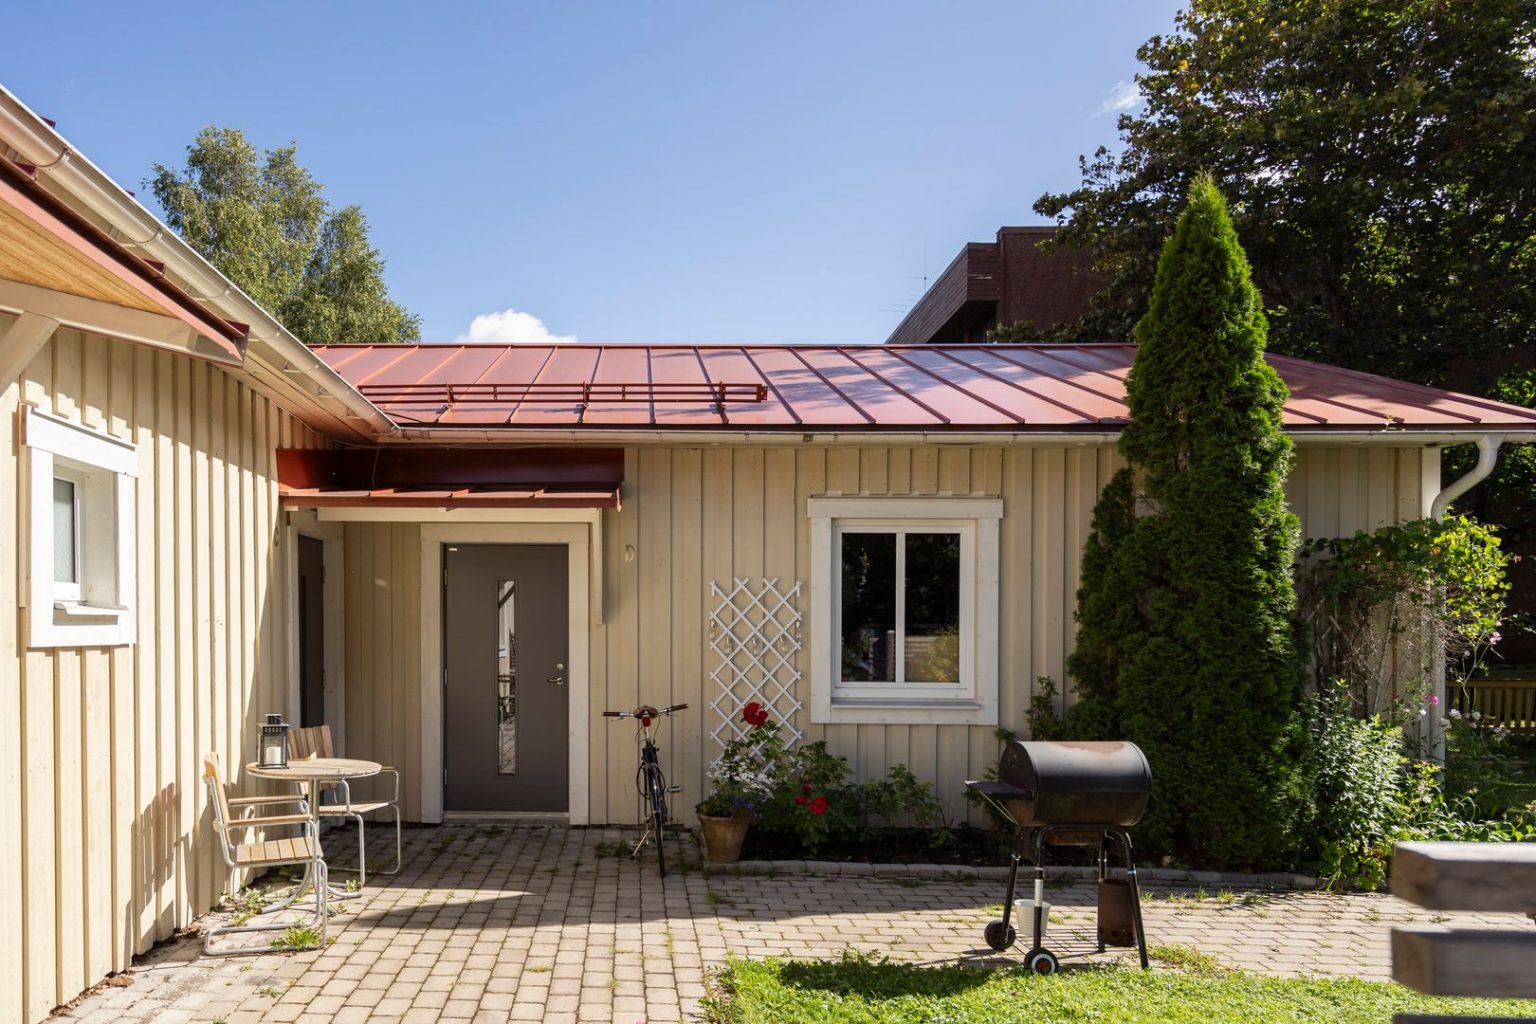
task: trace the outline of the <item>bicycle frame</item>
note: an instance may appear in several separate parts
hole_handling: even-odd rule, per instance
[[[640,761],[636,776],[636,784],[644,809],[645,830],[633,848],[630,858],[637,859],[644,846],[654,843],[657,849],[659,873],[665,878],[665,857],[663,845],[666,824],[670,819],[668,794],[682,790],[680,786],[668,786],[660,764],[659,748],[655,741],[653,730],[658,719],[688,708],[685,703],[664,708],[642,705],[629,712],[615,711],[603,711],[603,717],[637,719],[640,725],[638,738],[641,744]]]

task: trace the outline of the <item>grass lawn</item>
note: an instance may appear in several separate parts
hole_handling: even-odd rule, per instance
[[[1160,968],[1147,973],[1125,966],[1067,969],[1051,977],[1032,976],[1021,969],[991,969],[957,966],[926,968],[847,956],[840,962],[732,961],[717,980],[717,994],[707,1002],[707,1019],[718,1024],[762,1024],[768,1022],[824,1022],[828,1024],[1057,1024],[1100,1021],[1104,1024],[1236,1024],[1316,1022],[1331,1024],[1387,1024],[1395,1012],[1504,1016],[1536,1016],[1536,1002],[1428,998],[1395,985],[1359,981],[1279,979],[1225,971],[1178,972]]]

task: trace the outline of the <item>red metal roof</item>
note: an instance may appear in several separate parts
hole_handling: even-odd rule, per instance
[[[317,346],[315,350],[333,368],[402,425],[487,428],[731,429],[802,431],[840,430],[1115,431],[1126,423],[1125,378],[1134,357],[1133,345],[701,346],[580,345],[425,345]],[[1291,389],[1284,422],[1293,431],[1379,430],[1536,432],[1536,410],[1273,354],[1269,360]]]

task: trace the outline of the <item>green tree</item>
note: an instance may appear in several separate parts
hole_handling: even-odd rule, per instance
[[[294,145],[258,152],[238,129],[207,127],[198,134],[180,171],[156,163],[149,185],[169,225],[223,273],[299,337],[309,343],[340,341],[378,343],[419,341],[419,319],[389,298],[382,276],[384,260],[368,241],[366,219],[355,205],[334,212],[325,199],[322,187],[296,159]]]
[[[1080,187],[1039,197],[1034,209],[1062,223],[1058,244],[1092,247],[1096,265],[1112,277],[1088,319],[1057,333],[1067,338],[1124,339],[1147,308],[1160,251],[1194,176],[1209,172],[1232,203],[1232,213],[1269,313],[1271,350],[1420,382],[1483,392],[1507,369],[1536,365],[1536,194],[1529,170],[1536,164],[1536,5],[1529,0],[1399,0],[1192,0],[1169,35],[1152,37],[1137,52],[1146,69],[1137,79],[1145,106],[1118,119],[1121,146],[1082,158]],[[1039,333],[1023,325],[999,336],[1028,338]]]
[[[1274,867],[1294,853],[1305,795],[1297,759],[1303,674],[1292,617],[1296,603],[1291,575],[1299,524],[1284,500],[1293,449],[1281,426],[1286,387],[1263,359],[1267,321],[1221,194],[1208,178],[1198,178],[1161,257],[1147,313],[1134,329],[1138,349],[1126,387],[1131,418],[1119,444],[1129,466],[1108,485],[1098,508],[1084,563],[1077,650],[1071,662],[1088,707],[1073,718],[1078,730],[1113,729],[1144,747],[1153,768],[1156,799],[1143,832],[1151,842],[1196,865]]]

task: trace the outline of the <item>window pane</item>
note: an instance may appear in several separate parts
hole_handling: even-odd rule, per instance
[[[55,478],[53,482],[54,577],[55,582],[78,583],[78,567],[76,547],[76,486],[71,480]]]
[[[497,583],[497,606],[498,772],[504,775],[515,775],[517,766],[516,696],[517,678],[515,607],[515,581],[503,580]]]
[[[904,671],[906,682],[956,683],[960,681],[959,637],[960,615],[960,536],[956,533],[908,533],[906,539]]]
[[[842,679],[851,682],[890,681],[896,679],[893,656],[895,621],[896,573],[895,562],[897,535],[886,533],[845,533],[841,534],[841,651]]]

